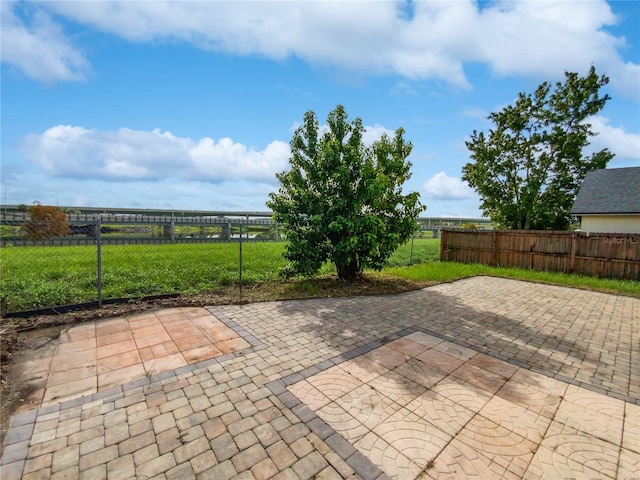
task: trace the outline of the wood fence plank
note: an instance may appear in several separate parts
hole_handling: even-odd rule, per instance
[[[591,234],[580,232],[552,231],[484,231],[457,229],[444,229],[441,233],[441,260],[465,263],[478,263],[496,266],[526,268],[541,271],[553,271],[619,279],[640,280],[640,234],[611,234],[605,233]]]

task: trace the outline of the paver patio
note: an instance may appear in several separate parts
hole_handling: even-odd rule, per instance
[[[249,343],[236,332],[224,324],[204,308],[190,308],[168,309],[146,314],[82,324],[63,331],[58,342],[41,351],[39,358],[27,361],[22,367],[23,381],[31,386],[33,391],[26,400],[27,405],[35,403],[46,405],[88,395],[135,380],[196,363],[250,347]]]
[[[45,386],[33,396],[44,405],[15,415],[6,438],[0,463],[2,479],[69,478],[283,478],[638,478],[640,459],[640,299],[488,277],[477,277],[395,296],[324,299],[162,311],[149,315],[84,324],[70,329],[38,364],[31,366],[32,380]]]

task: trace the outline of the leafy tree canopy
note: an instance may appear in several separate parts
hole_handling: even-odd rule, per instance
[[[311,110],[305,114],[303,124],[295,132],[291,141],[290,169],[276,175],[281,184],[278,192],[270,194],[270,201],[266,204],[274,213],[275,220],[282,224],[288,240],[285,257],[290,262],[284,273],[288,276],[297,275],[311,276],[319,271],[324,262],[331,261],[335,266],[340,281],[351,281],[359,277],[365,267],[379,270],[399,245],[406,242],[417,227],[416,219],[424,208],[419,201],[419,193],[402,194],[402,184],[410,178],[410,164],[407,160],[413,145],[404,141],[402,128],[397,129],[393,138],[384,135],[369,148],[364,145],[362,139],[364,130],[360,117],[350,122],[343,106],[339,105],[327,116],[327,132],[320,132],[316,115]]]
[[[45,206],[37,204],[29,207],[25,208],[30,215],[30,219],[22,225],[21,230],[25,238],[32,240],[42,240],[58,236],[64,236],[71,233],[68,219],[66,213],[54,206]]]
[[[567,229],[571,222],[570,211],[578,189],[587,171],[605,168],[613,155],[607,148],[587,156],[582,151],[589,144],[589,138],[595,135],[588,121],[589,117],[599,112],[610,98],[607,94],[600,96],[598,91],[610,80],[605,76],[599,77],[592,66],[589,72],[584,78],[575,73],[565,72],[565,83],[556,82],[555,89],[547,82],[540,85],[533,94],[520,93],[514,104],[488,116],[495,126],[487,134],[475,131],[466,144],[474,161],[464,165],[462,178],[480,194],[482,211],[501,227],[513,229]]]

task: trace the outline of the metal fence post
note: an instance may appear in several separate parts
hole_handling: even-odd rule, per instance
[[[240,224],[239,229],[239,292],[240,298],[241,300],[242,292],[242,281],[243,261],[243,253],[242,246],[243,248],[242,232],[243,234],[242,224]]]
[[[101,246],[101,218],[97,215],[95,226],[95,235],[97,251],[97,282],[96,284],[97,288],[97,299],[98,307],[102,307],[102,269]]]

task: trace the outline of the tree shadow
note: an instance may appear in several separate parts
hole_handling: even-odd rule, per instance
[[[497,313],[490,308],[466,306],[459,298],[428,289],[387,296],[315,299],[278,303],[277,308],[282,316],[306,317],[308,320],[296,328],[315,337],[318,345],[327,345],[345,354],[377,341],[382,344],[397,338],[397,332],[413,328],[437,335],[455,343],[529,370],[570,383],[590,386],[595,391],[610,392],[637,400],[630,391],[628,381],[604,389],[596,373],[597,369],[610,368],[610,374],[629,378],[632,366],[626,361],[618,365],[602,365],[599,352],[589,347],[590,330],[610,328],[610,324],[600,326],[597,320],[577,325],[567,324],[554,317],[542,325]],[[589,373],[588,378],[574,379],[578,370]],[[544,312],[530,311],[531,318],[536,318]],[[618,344],[617,355],[626,356]],[[526,295],[526,282],[521,295]]]

